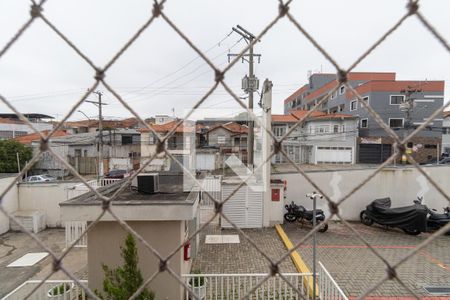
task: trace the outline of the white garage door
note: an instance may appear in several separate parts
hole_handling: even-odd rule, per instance
[[[196,155],[196,169],[199,170],[214,170],[215,168],[215,154],[207,154],[201,153]]]
[[[244,184],[224,205],[223,210],[224,215],[239,228],[262,228],[262,213],[263,197],[262,192],[256,192]],[[222,201],[230,195],[238,185],[222,185]],[[232,228],[231,224],[224,218],[221,218],[221,226],[224,228]]]
[[[321,163],[330,163],[347,164],[351,164],[353,161],[353,147],[317,147],[316,154],[316,163],[320,164]]]

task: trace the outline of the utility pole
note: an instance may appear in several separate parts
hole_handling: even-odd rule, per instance
[[[254,65],[254,56],[258,57],[258,64],[260,61],[261,54],[253,54],[253,42],[256,37],[251,33],[239,25],[237,27],[233,27],[232,30],[242,36],[247,43],[251,45],[249,48],[249,54],[244,54],[242,57],[242,61],[246,60],[249,64],[249,74],[245,76],[242,80],[242,88],[245,92],[249,94],[248,105],[249,110],[253,112],[253,93],[258,90],[259,86],[259,80],[255,77],[254,72],[253,63]],[[254,161],[254,120],[248,120],[248,124],[249,132],[247,139],[247,166],[253,169]],[[230,58],[234,56],[238,56],[238,54],[228,54],[228,61],[230,61]]]
[[[99,91],[92,92],[98,96],[98,102],[94,101],[90,101],[86,100],[86,102],[92,103],[96,105],[98,107],[99,111],[99,120],[98,127],[99,135],[98,156],[98,165],[97,180],[99,180],[101,175],[103,175],[103,133],[102,118],[103,120],[102,113],[102,106],[104,105],[108,105],[107,103],[103,103],[102,101],[102,97],[103,93]]]
[[[404,101],[400,104],[400,107],[399,107],[401,111],[405,112],[405,121],[404,126],[403,139],[405,139],[408,135],[410,130],[413,126],[412,117],[412,112],[415,104],[412,95],[415,93],[423,92],[422,91],[421,89],[417,89],[410,86],[409,86],[405,89],[403,89],[399,92],[404,95],[405,95]],[[407,159],[402,157],[402,164],[406,164]],[[410,150],[409,150],[406,146],[406,151],[412,151]]]

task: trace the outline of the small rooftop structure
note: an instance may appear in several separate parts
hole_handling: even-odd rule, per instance
[[[113,199],[112,203],[115,213],[121,218],[126,221],[190,220],[194,218],[196,209],[198,202],[198,191],[188,192],[183,192],[183,176],[177,175],[160,175],[159,184],[159,192],[150,194],[139,193],[136,188],[129,185],[118,197]],[[60,203],[62,216],[64,220],[92,221],[97,218],[102,209],[102,203],[93,192],[87,193]],[[123,185],[124,179],[114,184],[97,189],[101,194],[110,197]],[[105,215],[101,220],[115,220],[109,215]]]

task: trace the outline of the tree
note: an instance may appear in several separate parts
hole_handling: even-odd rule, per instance
[[[32,151],[30,148],[23,145],[16,141],[12,140],[4,140],[0,142],[0,173],[14,173],[18,172],[17,161],[17,154],[18,152],[20,163],[20,170],[25,166],[26,162],[30,160],[32,156]]]
[[[102,266],[105,276],[103,283],[103,289],[106,296],[104,296],[96,291],[97,295],[103,299],[114,300],[125,300],[130,298],[138,289],[143,283],[143,279],[140,271],[138,267],[138,257],[136,244],[135,240],[131,234],[128,234],[125,240],[125,246],[121,247],[121,255],[124,261],[124,265],[115,269],[111,269],[102,263]],[[136,299],[139,300],[154,300],[154,293],[145,288]]]

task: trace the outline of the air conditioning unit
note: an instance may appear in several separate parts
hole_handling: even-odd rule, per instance
[[[137,185],[138,191],[139,193],[150,194],[158,193],[159,191],[159,174],[157,173],[142,173],[144,174],[139,174],[137,177]]]

